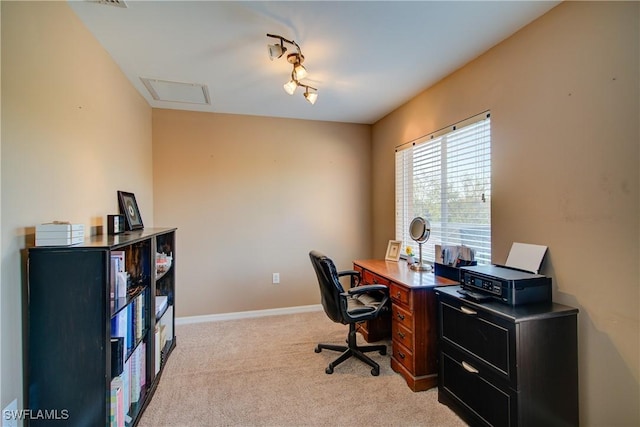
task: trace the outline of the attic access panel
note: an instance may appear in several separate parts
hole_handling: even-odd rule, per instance
[[[209,94],[207,86],[203,84],[179,82],[155,79],[147,78],[141,78],[141,80],[155,101],[162,101],[188,103],[206,105],[211,105]]]

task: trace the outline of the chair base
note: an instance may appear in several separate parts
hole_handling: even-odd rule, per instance
[[[357,346],[356,341],[356,335],[355,324],[350,324],[348,338],[347,340],[348,346],[335,345],[331,344],[318,344],[314,351],[319,354],[324,349],[342,352],[340,356],[328,365],[325,371],[328,374],[332,374],[336,366],[353,356],[372,367],[371,373],[374,377],[379,375],[380,368],[378,364],[363,353],[378,351],[381,355],[385,355],[387,350],[386,345]]]

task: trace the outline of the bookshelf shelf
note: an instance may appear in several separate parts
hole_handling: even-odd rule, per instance
[[[75,426],[98,425],[135,426],[154,393],[169,355],[176,346],[175,327],[175,228],[153,228],[133,231],[114,236],[93,236],[80,245],[53,247],[34,247],[29,249],[27,303],[27,349],[25,403],[31,413],[51,413],[56,410],[69,415],[64,425]],[[171,255],[170,267],[158,270],[157,264],[157,253]],[[47,425],[51,419],[30,419],[30,426]]]

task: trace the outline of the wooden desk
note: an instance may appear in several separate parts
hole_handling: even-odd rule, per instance
[[[376,259],[370,260],[357,260],[353,262],[354,269],[361,273],[363,284],[383,284],[389,287],[391,301],[391,316],[366,323],[361,327],[361,333],[368,342],[377,341],[389,337],[390,331],[392,340],[391,368],[404,377],[409,387],[414,391],[422,391],[437,386],[437,357],[437,298],[434,292],[434,286],[458,285],[458,282],[435,275],[431,272],[417,272],[410,269],[405,261],[394,262]]]

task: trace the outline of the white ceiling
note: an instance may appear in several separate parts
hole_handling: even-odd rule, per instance
[[[126,8],[89,1],[70,1],[70,6],[120,67],[126,76],[152,107],[214,112],[370,124],[375,122],[417,94],[478,56],[557,5],[560,1],[350,1],[257,1],[143,1],[125,0]],[[306,59],[304,64],[310,75],[303,82],[317,88],[319,96],[315,106],[306,102],[300,87],[293,96],[286,94],[281,86],[290,79],[291,66],[284,57],[270,62],[266,46],[277,41],[266,37],[267,33],[276,34],[299,44]],[[146,78],[207,85],[212,105],[161,101],[154,100],[142,82]]]

